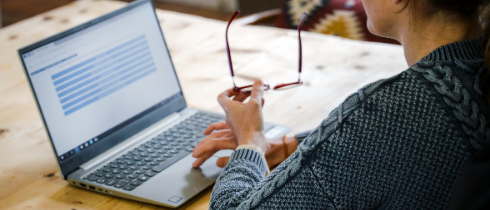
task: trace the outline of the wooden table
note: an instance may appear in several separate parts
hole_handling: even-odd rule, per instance
[[[126,3],[110,1],[79,1],[10,26],[0,30],[0,209],[164,209],[160,207],[100,194],[70,186],[62,179],[52,154],[51,148],[16,51],[20,48],[122,7]],[[305,32],[302,36],[303,44],[303,70],[302,79],[306,83],[301,87],[285,91],[270,91],[265,94],[264,116],[266,121],[293,126],[293,133],[314,128],[340,103],[351,93],[370,82],[397,74],[407,68],[401,46],[353,41]],[[157,13],[187,101],[190,106],[214,111],[222,112],[216,100],[216,96],[225,89],[231,87],[231,80],[227,64],[224,35],[226,23],[172,12],[158,10]],[[239,85],[249,84],[257,77],[271,84],[292,81],[297,78],[298,52],[297,35],[295,31],[263,27],[233,25],[230,30],[230,43],[237,76],[236,80]],[[211,191],[211,187],[182,207],[182,209],[207,209]]]

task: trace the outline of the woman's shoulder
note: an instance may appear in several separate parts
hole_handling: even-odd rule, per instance
[[[375,134],[379,134],[379,127],[398,133],[407,131],[407,134],[424,131],[437,135],[443,133],[452,133],[454,138],[471,143],[471,147],[478,150],[481,144],[490,137],[490,131],[487,123],[490,119],[489,108],[483,101],[480,86],[481,76],[485,69],[483,63],[474,61],[468,62],[459,60],[452,62],[421,62],[392,77],[374,82],[362,88],[350,96],[332,112],[320,127],[329,130],[335,127],[344,128],[349,130],[365,127],[364,131],[370,130]],[[333,123],[339,126],[328,126]],[[419,126],[424,124],[424,128]],[[327,141],[326,137],[322,140]]]
[[[484,101],[481,88],[484,74],[486,70],[483,60],[465,60],[455,59],[457,60],[438,62],[420,62],[411,67],[406,73],[411,75],[418,81],[425,86],[427,94],[430,94],[432,99],[439,101],[442,106],[449,111],[450,114],[468,136],[472,145],[475,149],[480,150],[482,144],[488,141],[490,136],[490,131],[487,123],[490,118],[490,111],[488,106]]]

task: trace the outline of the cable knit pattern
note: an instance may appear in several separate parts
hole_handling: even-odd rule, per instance
[[[462,166],[480,147],[490,137],[487,122],[489,114],[488,108],[481,99],[480,78],[484,70],[481,51],[478,47],[478,40],[474,39],[444,46],[436,50],[407,70],[391,78],[370,84],[350,96],[323,121],[298,147],[296,151],[265,178],[264,164],[253,150],[241,149],[235,151],[217,181],[211,197],[210,209],[372,209],[376,208],[389,209],[444,209],[448,202],[452,187]]]

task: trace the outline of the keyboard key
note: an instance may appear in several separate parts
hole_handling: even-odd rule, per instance
[[[133,165],[136,163],[133,161],[126,161],[126,164],[129,165]]]
[[[133,173],[129,170],[123,170],[123,172],[122,170],[123,174],[128,174]]]
[[[103,167],[102,171],[105,172],[110,172],[111,170],[111,168],[107,167]]]
[[[166,160],[167,159],[162,157],[160,158],[154,159],[158,162],[162,162]]]
[[[121,180],[120,179],[119,183],[128,183],[132,181],[132,179],[128,178],[126,178]]]
[[[138,179],[138,180],[143,182],[148,180],[150,178],[146,176],[140,176]]]
[[[115,176],[117,179],[122,179],[126,178],[126,176],[121,174],[119,174]]]
[[[153,149],[147,149],[146,152],[152,154],[150,153],[155,153],[155,150]]]
[[[141,166],[145,166],[146,164],[146,162],[139,162],[135,165]]]
[[[159,165],[159,162],[152,162],[148,165],[154,166]]]
[[[132,174],[127,177],[133,179],[134,179],[140,176],[139,174]]]
[[[151,157],[153,158],[157,158],[161,156],[161,154],[159,154],[155,153],[157,154],[152,154]]]
[[[170,153],[175,154],[179,153],[179,151],[177,150],[170,150]]]
[[[115,185],[118,181],[119,180],[110,180],[105,183],[105,184],[109,186],[111,186]]]
[[[150,154],[143,152],[145,153],[140,153],[140,156],[143,157],[148,157],[149,155]]]
[[[142,158],[138,156],[137,156],[133,157],[134,162],[135,161],[139,161],[143,159]],[[129,164],[128,163],[128,165],[129,165]]]
[[[132,166],[128,169],[133,170],[137,170],[140,168],[136,166]]]
[[[106,182],[106,179],[102,178],[101,178],[97,180],[97,183],[101,183],[102,184]]]
[[[113,186],[116,188],[121,188],[128,184],[127,182],[122,182],[122,180]]]
[[[150,162],[154,159],[150,158],[144,158],[144,161],[149,162]]]
[[[180,146],[178,146],[174,148],[176,149],[174,150],[180,150],[184,149]]]
[[[114,177],[114,175],[109,173],[107,173],[103,176],[106,178],[110,179]]]
[[[160,164],[161,165],[156,166],[151,170],[154,172],[160,172],[162,171],[173,163],[169,162],[164,162]]]
[[[156,175],[158,173],[151,171],[149,171],[145,173],[145,176],[152,177]]]
[[[137,174],[142,174],[146,172],[142,170],[138,170],[134,172]]]
[[[153,167],[147,166],[143,166],[141,169],[146,171],[151,169]]]
[[[164,154],[163,157],[168,158],[172,157],[172,154]]]
[[[98,177],[94,175],[90,175],[87,179],[90,181],[97,181],[99,178]]]
[[[128,185],[123,188],[123,189],[129,191],[131,191],[135,189],[137,187],[132,185]]]
[[[126,165],[119,165],[119,169],[123,170],[128,168],[128,166]]]
[[[100,172],[96,172],[95,175],[95,176],[102,177],[104,176],[104,173]]]
[[[137,186],[138,186],[144,183],[143,181],[135,180],[134,180],[130,183],[130,185]]]
[[[122,172],[118,169],[113,169],[112,172],[114,174],[118,174]]]

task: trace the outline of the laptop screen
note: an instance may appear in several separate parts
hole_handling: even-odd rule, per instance
[[[181,89],[177,78],[151,2],[147,2],[118,14],[107,17],[103,20],[75,30],[76,32],[44,44],[31,50],[20,53],[35,95],[60,163],[83,151],[96,146],[107,136],[116,130],[135,120],[135,116],[164,105],[176,97],[181,96]]]

